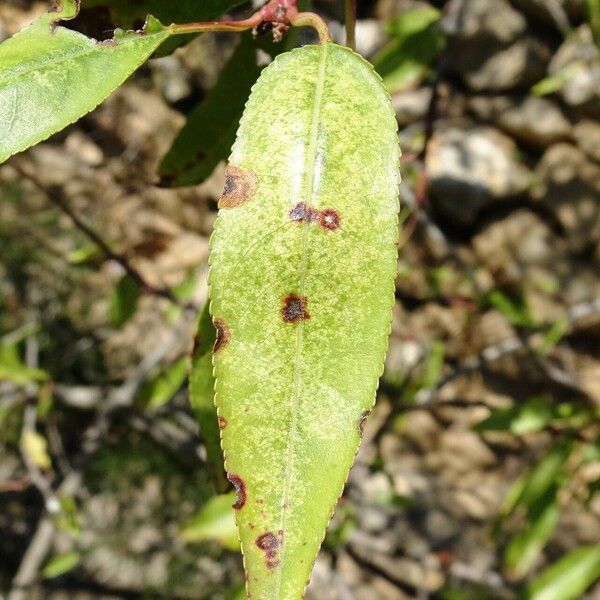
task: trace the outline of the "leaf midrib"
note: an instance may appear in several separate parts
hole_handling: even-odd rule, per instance
[[[301,366],[303,354],[304,320],[297,325],[292,395],[290,402],[291,416],[286,457],[286,467],[284,483],[284,490],[280,516],[280,529],[283,533],[280,560],[281,565],[278,574],[276,586],[276,597],[280,596],[285,557],[287,533],[286,528],[286,520],[293,482],[291,468],[297,432],[297,413],[300,396],[301,378]],[[328,44],[323,44],[318,47],[321,52],[313,101],[307,158],[305,163],[306,171],[304,186],[306,202],[311,207],[315,208],[315,170],[317,158],[317,146],[319,134],[319,125],[325,80],[325,74],[328,52]],[[305,291],[310,234],[312,228],[310,223],[302,223],[302,248],[299,269],[299,296],[303,298]]]

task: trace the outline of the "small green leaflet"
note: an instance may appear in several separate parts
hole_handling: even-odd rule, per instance
[[[399,153],[396,122],[387,92],[369,64],[351,50],[329,43],[283,53],[263,72],[250,97],[234,145],[211,247],[210,294],[212,315],[217,331],[214,355],[216,393],[226,470],[237,491],[235,507],[247,577],[248,595],[257,600],[301,599],[326,529],[356,453],[364,420],[373,404],[390,331],[397,258]]]
[[[0,45],[0,163],[4,162],[8,157],[45,139],[92,110],[131,75],[172,33],[154,18],[149,16],[142,32],[115,31],[114,39],[99,43],[81,34],[56,25],[58,20],[75,18],[80,4],[74,0],[63,0],[57,9],[40,17],[37,21]]]

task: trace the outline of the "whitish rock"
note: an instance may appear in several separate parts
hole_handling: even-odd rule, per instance
[[[548,69],[549,74],[563,79],[560,93],[563,99],[567,104],[581,113],[593,116],[600,117],[600,52],[596,46],[589,26],[586,24],[579,27],[562,45],[551,60]]]
[[[577,123],[574,129],[574,134],[578,147],[590,158],[597,162],[600,162],[600,122],[589,119],[584,119]]]
[[[554,143],[570,139],[572,134],[572,127],[560,108],[553,102],[547,99],[533,96],[528,96],[517,98],[506,96],[491,97],[487,96],[475,96],[470,101],[469,106],[479,119],[492,122],[513,137],[527,145],[539,148],[544,148]]]
[[[525,192],[529,184],[530,176],[529,171],[516,160],[517,149],[515,143],[509,138],[493,128],[484,126],[474,126],[463,128],[452,127],[435,133],[431,141],[427,157],[427,168],[431,186],[431,196],[437,208],[445,215],[463,224],[472,224],[476,219],[481,209],[491,203],[517,196]]]
[[[571,248],[579,252],[597,241],[600,236],[600,167],[587,159],[585,155],[575,146],[568,144],[558,144],[548,149],[542,158],[536,170],[536,184],[532,191],[532,197],[543,204],[548,210],[552,211],[564,229]]]
[[[431,94],[432,92],[430,87],[409,90],[394,94],[392,97],[392,104],[396,113],[397,120],[400,127],[404,127],[425,117],[431,100]]]
[[[511,6],[507,0],[496,0],[492,3],[488,0],[470,0],[461,3],[460,10],[454,15],[452,10],[444,22],[444,27],[457,38],[463,39],[486,38],[490,37],[507,44],[516,40],[518,36],[525,32],[527,25],[525,17]]]
[[[507,0],[473,0],[461,4],[458,9],[448,11],[442,25],[449,36],[449,45],[447,55],[449,68],[462,78],[469,87],[477,91],[500,91],[515,88],[525,89],[543,77],[550,55],[548,49],[538,40],[527,34],[527,25],[525,17],[511,6]]]

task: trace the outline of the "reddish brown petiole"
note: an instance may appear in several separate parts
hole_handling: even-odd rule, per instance
[[[279,41],[291,25],[296,26],[311,26],[318,32],[321,44],[331,40],[328,27],[321,17],[311,12],[299,12],[297,6],[297,0],[271,0],[250,17],[239,21],[213,21],[170,25],[169,29],[175,34],[193,33],[209,31],[235,31],[239,32],[251,29],[256,30],[264,24],[270,24],[275,41]]]

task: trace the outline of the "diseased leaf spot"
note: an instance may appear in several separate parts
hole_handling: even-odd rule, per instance
[[[234,165],[228,165],[226,172],[226,180],[224,189],[218,204],[219,208],[233,208],[241,205],[248,201],[254,194],[258,187],[258,179],[252,171],[246,170]]]
[[[361,438],[363,437],[365,424],[371,412],[371,410],[367,410],[369,411],[364,411],[361,415],[359,419],[358,426],[358,430]]]
[[[290,219],[295,222],[311,222],[315,221],[318,217],[318,213],[304,202],[300,202],[291,209],[289,213]]]
[[[334,209],[328,208],[320,211],[319,216],[319,224],[325,229],[331,231],[338,229],[340,226],[340,221],[338,213]]]
[[[281,312],[284,321],[288,323],[296,323],[311,318],[307,310],[307,305],[308,301],[306,297],[300,297],[294,294],[289,294],[284,297]]]
[[[228,424],[228,422],[226,418],[222,416],[218,416],[218,425],[220,430],[222,430],[226,428]]]
[[[227,478],[233,485],[235,489],[236,495],[236,502],[231,506],[236,510],[240,510],[245,505],[247,498],[247,494],[246,487],[244,482],[238,475],[232,474],[227,474]]]
[[[282,532],[280,531],[278,536],[271,532],[267,532],[259,536],[255,541],[256,546],[265,553],[266,564],[267,568],[272,569],[278,566],[280,562],[277,557],[278,551],[282,544],[281,538]]]
[[[225,323],[222,319],[217,318],[213,320],[216,331],[216,339],[214,345],[213,352],[216,353],[226,346],[229,341],[231,336],[229,329]]]

